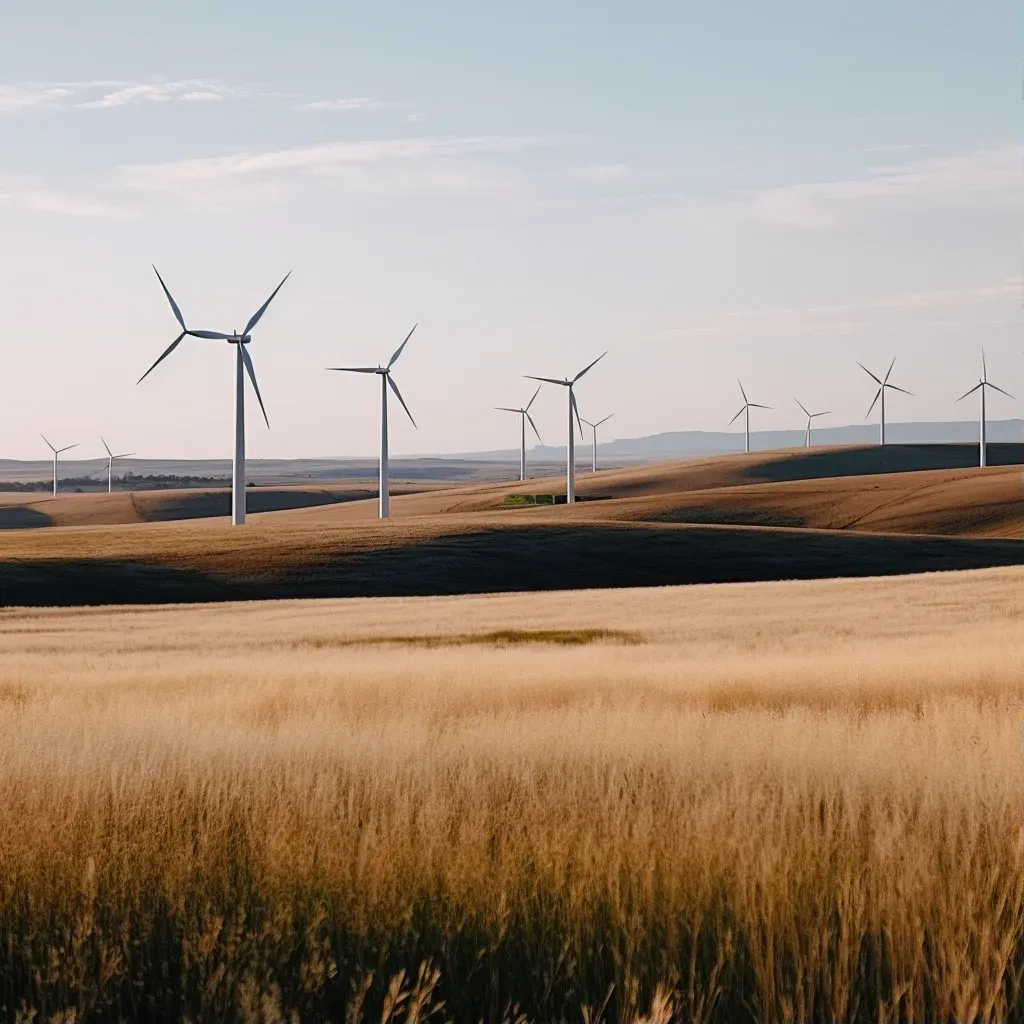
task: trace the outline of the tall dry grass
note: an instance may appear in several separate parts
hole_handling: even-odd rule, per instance
[[[1017,732],[1024,705],[1024,572],[1004,570],[895,580],[389,601],[308,602],[170,609],[0,612],[0,1012],[6,1020],[458,1020],[843,1021],[1024,1019],[1022,917],[1024,909],[1024,776]]]

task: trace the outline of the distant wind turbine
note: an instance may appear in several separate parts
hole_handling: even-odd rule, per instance
[[[414,427],[417,426],[391,374],[392,369],[418,325],[414,325],[405,339],[394,353],[386,366],[368,367],[328,367],[332,371],[376,374],[381,376],[381,428],[379,486],[379,518],[384,519],[389,518],[389,506],[388,419],[387,403],[389,386],[394,392]]]
[[[581,421],[591,428],[592,434],[592,472],[597,472],[597,427],[606,422],[615,414],[613,413],[594,423],[583,418]]]
[[[977,385],[960,397],[957,401],[961,401],[976,391],[980,392],[980,446],[979,467],[984,468],[987,464],[986,400],[985,388],[990,388],[1009,397],[1014,398],[1010,394],[987,380],[987,369],[984,351],[982,348],[982,355],[983,373]]]
[[[885,393],[887,389],[901,392],[909,396],[914,396],[909,391],[888,383],[889,378],[895,361],[894,357],[884,378],[880,379],[869,370],[861,363],[856,364],[879,385],[878,390],[865,417],[865,421],[869,417],[876,403],[881,402],[880,407],[881,416],[880,421],[880,445],[884,446],[886,442],[885,435]]]
[[[772,407],[755,403],[749,401],[741,382],[737,380],[744,402],[741,408],[729,422],[730,426],[740,415],[744,415],[745,431],[745,452],[750,453],[750,427],[749,412],[750,408],[770,409]]]
[[[593,366],[608,354],[605,352],[582,370],[571,380],[567,378],[561,380],[557,379],[525,375],[529,379],[550,383],[566,387],[568,394],[568,432],[567,455],[567,488],[566,499],[567,503],[575,503],[575,442],[574,415],[582,437],[583,432],[573,389],[575,385]]]
[[[794,399],[798,405],[807,417],[804,447],[810,447],[811,441],[811,431],[812,419],[831,414],[827,411],[812,413],[808,411],[798,399]]]
[[[269,423],[259,390],[252,361],[246,347],[251,341],[251,333],[280,289],[290,275],[290,271],[265,302],[250,318],[241,334],[234,332],[230,334],[203,330],[191,330],[186,327],[181,311],[154,265],[154,270],[171,307],[173,313],[182,330],[179,335],[137,382],[141,383],[180,343],[187,336],[201,339],[226,341],[236,346],[234,399],[235,409],[234,452],[232,482],[232,525],[244,525],[246,517],[245,490],[245,448],[244,377],[247,371],[266,423],[269,429]]]
[[[543,444],[539,431],[529,414],[529,410],[543,385],[539,385],[530,400],[524,408],[495,407],[496,410],[519,414],[521,419],[520,481],[526,481],[526,434],[525,427],[528,420],[539,442]]]
[[[112,465],[114,460],[130,457],[135,454],[134,452],[114,455],[101,435],[101,440],[108,455],[108,493],[112,493]]]
[[[58,455],[77,446],[77,444],[69,445],[58,449],[53,446],[44,435],[40,435],[53,453],[53,495],[56,496],[58,487],[57,486],[58,478],[57,474],[58,468]]]

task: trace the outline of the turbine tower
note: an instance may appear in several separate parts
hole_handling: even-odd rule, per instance
[[[808,411],[798,399],[794,399],[798,405],[807,417],[807,421],[805,431],[805,438],[804,447],[810,447],[811,443],[811,428],[813,419],[822,416],[831,414],[827,411],[812,413]]]
[[[290,275],[290,271],[259,309],[250,318],[241,334],[188,329],[178,306],[154,265],[154,270],[178,323],[181,327],[181,333],[142,376],[137,383],[141,383],[180,343],[187,336],[201,339],[226,341],[236,346],[235,361],[234,405],[235,409],[234,452],[232,482],[232,522],[234,526],[244,525],[246,517],[245,490],[245,454],[244,377],[247,372],[269,430],[269,423],[259,390],[252,361],[246,347],[252,340],[251,333],[278,292]]]
[[[880,445],[884,446],[886,442],[885,437],[885,389],[895,390],[913,397],[912,393],[894,385],[887,383],[895,361],[894,357],[884,378],[880,379],[858,361],[857,365],[877,383],[879,387],[866,415],[865,420],[869,417],[876,403],[881,399],[880,410],[881,414],[880,423]]]
[[[543,385],[539,385],[530,400],[524,408],[494,407],[499,411],[505,411],[519,414],[521,419],[521,441],[520,464],[520,481],[526,481],[526,434],[525,427],[528,420],[539,442],[544,444],[537,428],[529,414],[529,410]]]
[[[597,428],[604,423],[614,415],[613,413],[594,423],[583,418],[581,421],[591,428],[592,434],[592,472],[596,473],[597,469]]]
[[[986,399],[985,389],[990,388],[1009,397],[1014,398],[1010,394],[987,380],[987,369],[984,351],[982,348],[982,355],[983,373],[977,385],[960,397],[957,401],[961,401],[976,391],[980,393],[980,448],[979,467],[984,468],[987,464]]]
[[[101,440],[108,455],[108,494],[112,492],[112,465],[114,460],[129,457],[136,453],[113,454],[111,450],[101,435]]]
[[[57,481],[58,455],[77,446],[77,443],[60,448],[56,448],[42,435],[40,435],[53,453],[53,496],[57,496]]]
[[[582,370],[570,381],[567,377],[563,380],[525,375],[529,379],[550,383],[566,387],[568,394],[568,432],[567,455],[567,486],[566,499],[567,503],[575,503],[575,436],[573,419],[574,415],[582,437],[583,432],[573,389],[575,385],[593,366],[608,354],[605,352]]]
[[[769,409],[772,407],[755,403],[749,401],[741,382],[737,380],[745,404],[740,409],[729,422],[730,426],[741,414],[744,415],[745,431],[745,452],[750,453],[750,427],[749,412],[750,408],[756,408]]]
[[[397,361],[416,328],[416,323],[401,344],[391,357],[387,366],[367,367],[328,367],[332,371],[376,374],[381,376],[381,428],[379,486],[379,518],[386,520],[389,516],[388,413],[387,409],[388,387],[392,389],[413,425],[417,426],[391,374],[392,367]]]

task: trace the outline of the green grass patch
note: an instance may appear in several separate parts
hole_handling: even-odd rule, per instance
[[[601,642],[631,645],[639,645],[645,641],[641,633],[634,631],[597,628],[536,630],[509,629],[478,633],[466,633],[442,635],[388,635],[373,637],[351,638],[309,637],[295,641],[293,647],[318,649],[369,646],[404,646],[424,648],[440,648],[478,645],[482,646],[505,647],[541,644],[563,646],[579,646]]]
[[[541,505],[551,505],[565,503],[565,494],[512,494],[505,497],[502,504],[506,507],[521,507]]]

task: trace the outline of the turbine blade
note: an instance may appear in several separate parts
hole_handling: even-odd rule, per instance
[[[869,417],[874,407],[882,393],[882,387],[880,386],[865,416],[865,420]]]
[[[894,356],[889,368],[882,383],[885,384],[888,380],[895,362],[895,356]]]
[[[584,423],[593,428],[596,426],[595,424],[585,418],[582,418],[582,423]]]
[[[50,449],[56,453],[57,449],[46,439],[44,435],[40,434],[40,435],[44,441]]]
[[[534,422],[528,412],[524,410],[524,414],[529,422],[539,442],[543,445],[544,443]]]
[[[183,331],[175,340],[160,356],[138,380],[137,384],[142,382],[156,367],[161,362],[177,347],[187,334]]]
[[[270,296],[250,319],[247,324],[242,334],[247,336],[259,321],[269,305],[284,284],[290,276],[291,270],[284,278]]]
[[[407,406],[396,384],[390,374],[386,374],[388,384],[400,402],[407,415],[415,428],[419,429]]]
[[[1002,389],[986,380],[984,383],[987,386],[1001,393],[1010,398],[1014,398],[1014,396]]]
[[[615,415],[612,413],[597,422],[594,426],[599,426],[606,422]]]
[[[984,386],[984,382],[980,382],[968,391],[962,395],[956,400],[957,402],[961,401],[965,398],[976,392]]]
[[[818,412],[811,414],[807,414],[812,418],[814,418],[826,415],[830,415],[832,411],[821,411],[823,412]]]
[[[241,352],[243,361],[249,377],[251,381],[268,429],[269,429],[269,421],[260,392],[256,378],[253,363],[245,345],[241,345]]]
[[[905,394],[913,397],[913,393],[912,393],[907,390],[894,385],[888,384],[884,384],[883,386],[891,390],[895,390]]]
[[[755,403],[748,403],[751,407],[765,409],[770,409],[773,408],[766,405]]]
[[[182,314],[177,304],[171,295],[165,283],[154,265],[153,268],[172,309],[173,313],[179,324],[182,328],[183,332],[187,330]]]
[[[519,409],[508,407],[494,407],[495,410],[500,411],[506,411],[518,414],[522,414],[526,411],[523,409]]]
[[[331,371],[365,373],[375,373],[373,374],[384,372],[378,367],[329,367],[325,368]]]
[[[186,334],[197,338],[209,340],[230,340],[232,336],[224,333],[200,330],[194,331],[186,331]]]
[[[413,325],[414,326],[401,344],[392,356],[387,365],[387,368],[391,368],[398,359],[419,323]]]
[[[114,460],[118,459],[130,457],[134,456],[137,453],[132,452],[130,453],[125,453],[111,456]]]
[[[805,414],[809,416],[813,415],[802,405],[799,399],[794,398],[794,400]]]
[[[77,442],[76,444],[69,445],[59,449],[56,449],[55,452],[57,455],[78,446]]]
[[[572,383],[576,382],[595,365],[608,354],[607,351],[600,356],[578,373],[573,379]]]
[[[530,379],[565,386],[569,386],[570,382],[564,380],[560,380],[549,378],[530,375],[523,375],[526,379]]]
[[[524,411],[528,411],[531,406],[539,393],[541,389],[542,385],[539,385],[532,397],[526,406]]]
[[[857,361],[857,365],[866,373],[877,383],[881,386],[882,381],[861,363]]]
[[[747,407],[745,404],[734,416],[730,421],[728,425],[730,425],[744,412]]]
[[[579,428],[581,439],[584,437],[584,433],[582,429],[582,425],[573,389],[570,387],[569,392],[571,409],[573,413],[575,413],[577,424]]]
[[[983,370],[983,381],[987,383],[987,371],[985,353],[983,346],[980,354],[982,354]]]
[[[110,449],[101,434],[101,441],[109,456],[112,458],[114,457]]]
[[[737,377],[737,382],[741,391],[741,393],[744,399],[744,403],[748,405],[748,399],[742,384],[740,380]]]

